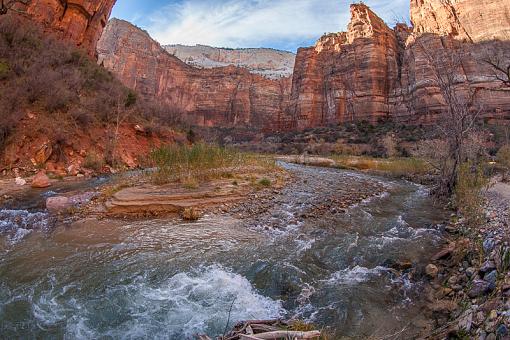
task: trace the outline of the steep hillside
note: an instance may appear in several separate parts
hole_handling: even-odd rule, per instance
[[[41,27],[23,18],[5,15],[0,17],[0,101],[0,171],[16,168],[28,171],[37,168],[46,168],[59,174],[75,173],[85,167],[100,171],[106,166],[136,166],[142,161],[141,157],[149,151],[152,146],[160,143],[160,138],[171,140],[172,134],[164,128],[166,123],[173,123],[178,114],[166,107],[143,100],[134,92],[125,87],[110,73],[90,59],[85,52],[62,40],[60,36],[41,32]]]
[[[112,72],[128,87],[137,91],[147,98],[155,99],[162,103],[175,107],[184,112],[184,120],[192,124],[203,126],[213,126],[234,127],[247,126],[258,129],[274,129],[285,107],[290,90],[290,80],[286,78],[273,80],[252,74],[246,69],[232,66],[209,69],[199,69],[188,65],[166,51],[144,31],[123,20],[112,19],[107,26],[101,39],[98,44],[99,63]]]
[[[171,54],[175,56],[189,65],[200,68],[212,68],[223,67],[231,65],[245,68],[252,73],[261,75],[271,79],[276,79],[284,77],[289,77],[292,75],[295,61],[295,54],[289,52],[263,48],[235,49],[219,48],[201,45],[192,46],[176,45],[165,45],[164,48]]]

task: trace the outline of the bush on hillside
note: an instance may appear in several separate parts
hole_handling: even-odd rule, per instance
[[[109,72],[89,58],[85,53],[74,46],[47,34],[43,34],[38,27],[20,18],[6,15],[0,17],[0,94],[0,153],[19,122],[28,112],[32,111],[48,117],[39,128],[53,143],[57,137],[73,136],[75,129],[82,129],[91,125],[104,126],[107,130],[119,122],[135,121],[144,124],[145,120],[157,125],[174,124],[180,114],[177,110],[148,102],[138,98],[137,94],[124,86]]]

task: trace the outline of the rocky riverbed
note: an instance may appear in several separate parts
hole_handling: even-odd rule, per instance
[[[436,339],[452,338],[489,340],[502,339],[510,339],[510,272],[510,231],[509,227],[510,185],[497,183],[485,193],[485,213],[486,221],[478,230],[472,230],[465,225],[465,221],[454,216],[454,221],[446,227],[450,241],[449,245],[433,257],[434,262],[427,266],[427,273],[432,279],[431,288],[428,292],[429,307],[435,317],[437,329],[427,338]]]

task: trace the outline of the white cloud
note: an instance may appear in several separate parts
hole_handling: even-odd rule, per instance
[[[163,44],[184,44],[188,45],[201,44],[228,47],[256,47],[272,45],[278,45],[290,48],[298,46],[302,42],[316,39],[326,32],[337,32],[345,29],[350,17],[349,8],[349,1],[342,0],[200,0],[180,0],[180,2],[165,6],[149,17],[149,22],[146,28],[156,40]],[[408,17],[409,0],[374,0],[366,1],[385,21],[392,22],[395,17]]]

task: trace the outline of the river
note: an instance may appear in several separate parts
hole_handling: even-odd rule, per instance
[[[284,317],[301,318],[327,329],[337,337],[361,338],[386,336],[404,330],[401,334],[407,338],[415,336],[429,322],[423,314],[423,284],[420,277],[391,269],[398,263],[413,263],[414,267],[423,266],[432,253],[440,248],[442,240],[437,224],[445,219],[445,212],[434,207],[424,187],[404,181],[387,179],[342,170],[286,165],[296,179],[274,199],[274,205],[268,212],[254,218],[238,219],[229,215],[210,215],[195,223],[185,223],[174,218],[135,221],[90,219],[69,223],[56,223],[31,200],[29,209],[6,207],[0,213],[0,338],[24,338],[189,339],[199,332],[214,336],[223,334],[231,308],[230,326],[238,320]],[[345,195],[372,187],[382,187],[385,191],[346,210],[310,217],[309,210],[341,192]],[[45,196],[48,192],[33,192],[32,196]]]

